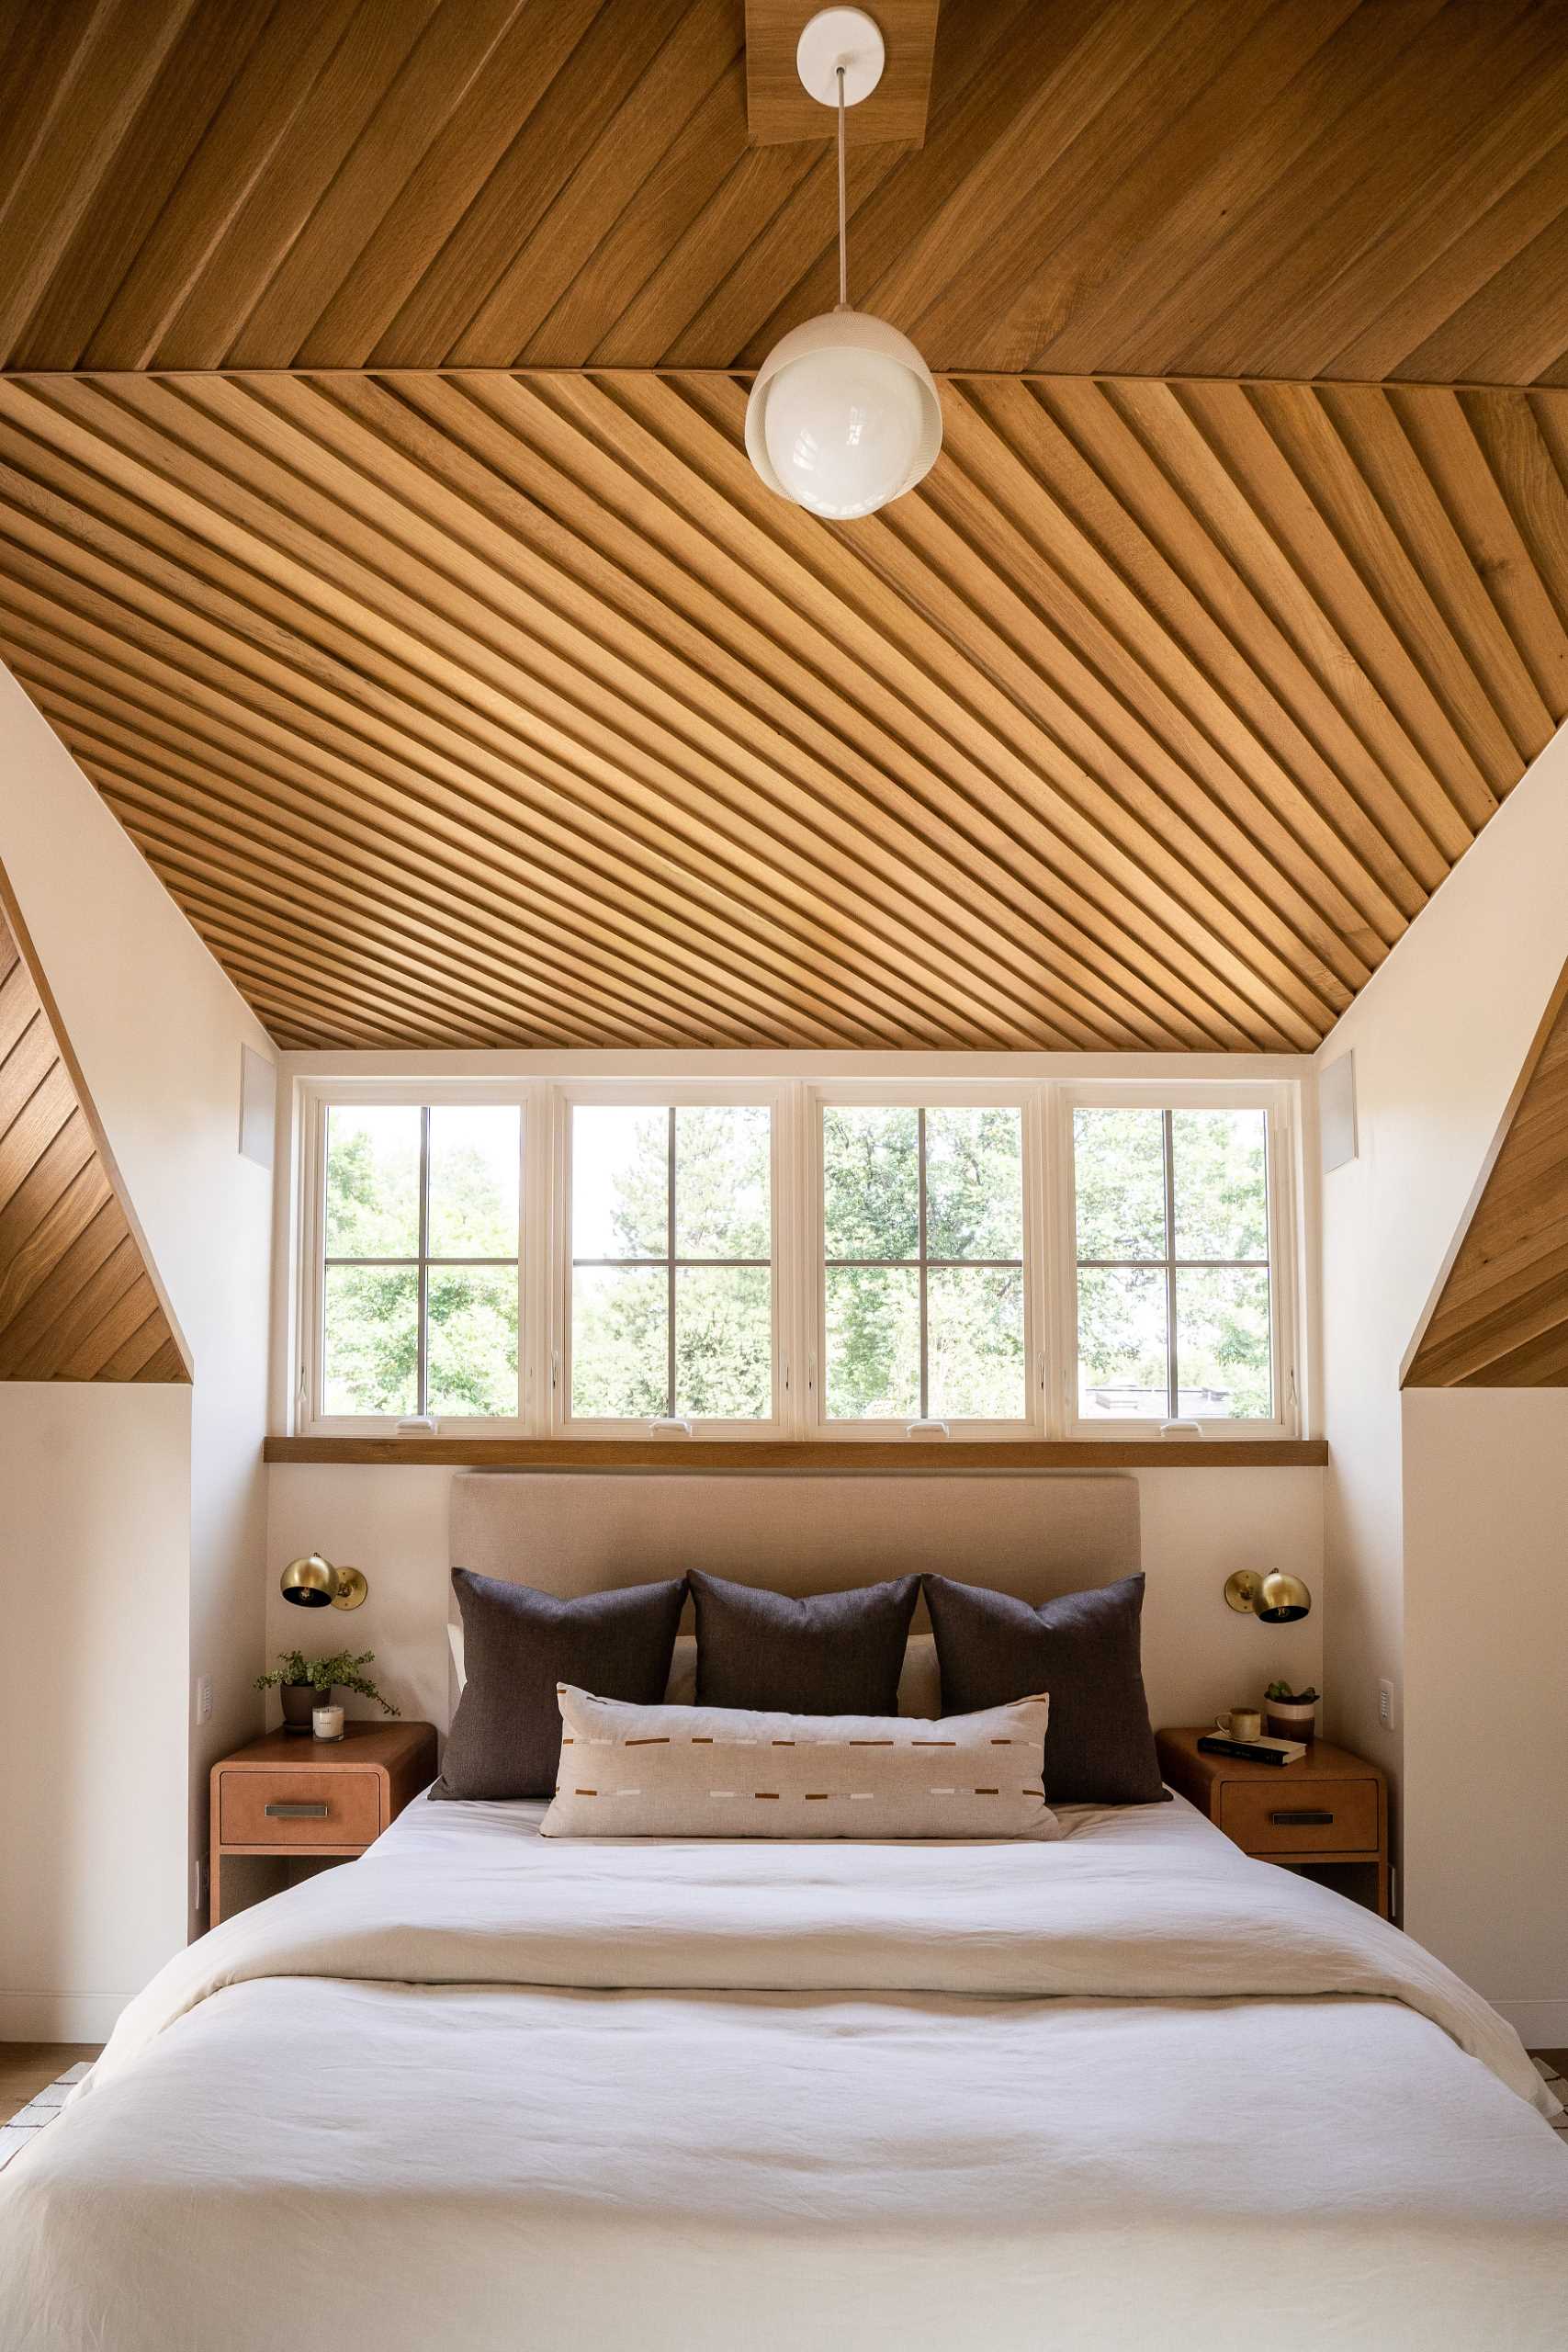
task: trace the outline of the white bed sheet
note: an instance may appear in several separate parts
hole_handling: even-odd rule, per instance
[[[1269,1997],[1251,1982],[1274,1958],[1282,1984],[1326,1966],[1399,1973],[1404,1939],[1237,1851],[1182,1804],[1066,1815],[1060,1843],[996,1848],[778,1848],[665,1846],[539,1840],[540,1806],[413,1805],[367,1858],[236,1920],[171,1965],[67,2113],[0,2177],[0,2343],[10,2352],[268,2352],[312,2321],[383,2351],[560,2352],[979,2352],[1207,2347],[1239,2326],[1280,2346],[1532,2351],[1563,2343],[1568,2155],[1517,2087],[1508,2034],[1428,1962],[1410,1984],[1450,2028],[1390,1996]],[[892,1976],[1021,1980],[1037,1937],[1045,1982],[1191,1975],[1201,1918],[1235,1935],[1243,1997],[1006,1996],[894,1984],[875,1989],[617,1984],[683,1965],[650,1929],[674,1901],[684,1937],[705,1906],[784,1890],[818,1921],[801,1951],[841,1953],[821,1924],[882,1902],[892,1925],[874,1963]],[[586,1984],[536,1981],[570,1958],[537,1921],[571,1887],[593,1901]],[[409,1981],[434,1967],[511,1971],[518,1981]],[[1075,1915],[1114,1929],[1085,1951]],[[777,1964],[736,1943],[734,1973]]]

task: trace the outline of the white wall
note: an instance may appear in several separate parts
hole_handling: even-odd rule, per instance
[[[1409,1858],[1402,1874],[1405,1916],[1442,1949],[1450,1932],[1417,1881],[1440,1818],[1445,1779],[1430,1776],[1431,1746],[1412,1747],[1429,1693],[1411,1678],[1432,1670],[1431,1635],[1441,1641],[1443,1577],[1434,1570],[1429,1611],[1425,1563],[1405,1525],[1400,1368],[1450,1249],[1568,948],[1568,736],[1558,735],[1326,1040],[1318,1064],[1355,1049],[1359,1158],[1322,1180],[1322,1375],[1330,1464],[1325,1476],[1325,1669],[1330,1726],[1348,1744],[1387,1764],[1404,1786],[1400,1814]],[[1514,1719],[1506,1671],[1495,1662],[1476,1692],[1499,1731],[1547,1763],[1547,1746]],[[1474,1571],[1485,1582],[1506,1571],[1512,1500],[1505,1488],[1495,1495],[1491,1555]],[[1376,1679],[1396,1680],[1400,1729],[1391,1736],[1377,1724]],[[1499,1982],[1512,1920],[1495,1917],[1492,1931]],[[1521,1668],[1535,1635],[1526,1621],[1515,1633]]]
[[[1255,1701],[1274,1675],[1315,1681],[1322,1672],[1320,1611],[1292,1627],[1268,1628],[1226,1608],[1221,1588],[1232,1568],[1278,1566],[1302,1576],[1317,1590],[1322,1559],[1321,1470],[1297,1469],[1140,1471],[1146,1591],[1144,1651],[1150,1705],[1156,1724],[1201,1722],[1233,1702]],[[447,1507],[451,1471],[413,1466],[276,1464],[269,1470],[268,1559],[278,1563],[320,1546],[331,1559],[359,1564],[370,1577],[370,1596],[358,1612],[334,1617],[319,1644],[375,1649],[374,1677],[404,1713],[447,1725]],[[316,1636],[321,1623],[285,1605],[268,1577],[268,1653],[302,1643],[301,1625]],[[374,1715],[374,1706],[355,1700],[350,1712]]]
[[[0,1387],[0,1580],[8,1638],[0,1741],[0,2039],[100,2040],[123,2004],[181,1940],[185,1915],[186,1652],[190,1517],[188,1388],[27,1384]]]
[[[1508,2015],[1530,2046],[1556,2048],[1568,2041],[1568,1392],[1561,1391],[1409,1391],[1404,1399],[1404,1532],[1407,1577],[1405,1777],[1410,1798],[1405,1846],[1406,1927]]]
[[[260,1703],[250,1688],[262,1642],[265,1516],[260,1443],[265,1429],[272,1177],[237,1149],[241,1046],[275,1058],[269,1039],[78,768],[13,680],[0,672],[0,854],[162,1279],[194,1358],[197,1377],[175,1426],[156,1390],[137,1390],[157,1470],[184,1479],[189,1530],[181,1584],[177,1723],[189,1804],[168,1807],[159,1742],[118,1670],[86,1680],[73,1703],[79,1717],[102,1712],[120,1726],[119,1772],[147,1781],[134,1867],[149,1917],[126,1924],[118,1991],[133,1991],[146,1974],[145,1955],[173,1951],[193,1926],[190,1860],[206,1849],[205,1781],[209,1761],[259,1725]],[[58,1506],[79,1532],[71,1596],[124,1578],[138,1531],[128,1518],[71,1520],[75,1497],[57,1488]],[[62,1426],[96,1427],[99,1391],[61,1389]],[[20,1434],[33,1408],[17,1389],[0,1386],[0,1428]],[[43,1510],[51,1483],[41,1460],[9,1513]],[[198,1730],[192,1722],[191,1677],[212,1675],[214,1717]],[[13,1983],[10,1930],[0,1921],[0,1987]],[[28,1763],[41,1789],[59,1760],[44,1747]],[[180,1898],[171,1910],[164,1847],[178,1850]],[[159,1685],[165,1690],[169,1626],[159,1619]],[[55,1637],[70,1641],[69,1602],[62,1597]]]

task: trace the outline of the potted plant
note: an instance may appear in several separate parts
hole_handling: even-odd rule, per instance
[[[1316,1707],[1320,1694],[1314,1686],[1296,1693],[1286,1680],[1277,1679],[1268,1685],[1265,1693],[1266,1730],[1270,1736],[1311,1743],[1314,1737]]]
[[[374,1659],[373,1650],[355,1655],[344,1651],[325,1657],[308,1659],[298,1649],[279,1654],[279,1666],[256,1677],[254,1686],[259,1691],[278,1688],[283,1710],[285,1730],[307,1735],[311,1731],[313,1708],[330,1702],[334,1688],[342,1688],[378,1702],[389,1716],[400,1712],[379,1690],[375,1682],[360,1670]]]

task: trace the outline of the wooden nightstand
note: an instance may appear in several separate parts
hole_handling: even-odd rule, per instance
[[[1386,1781],[1380,1768],[1364,1758],[1319,1740],[1309,1746],[1305,1758],[1281,1768],[1199,1752],[1197,1745],[1207,1727],[1164,1729],[1156,1735],[1160,1765],[1167,1784],[1186,1797],[1251,1857],[1288,1865],[1353,1865],[1374,1875],[1377,1913],[1390,1917]]]
[[[225,1857],[259,1856],[349,1859],[363,1853],[436,1773],[436,1733],[430,1723],[348,1723],[341,1744],[276,1731],[216,1762],[210,1775],[210,1925],[217,1926],[223,1917],[221,1870]]]

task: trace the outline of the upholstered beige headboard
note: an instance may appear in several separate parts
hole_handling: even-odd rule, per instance
[[[929,1570],[1035,1600],[1112,1580],[1140,1566],[1138,1483],[1130,1476],[1106,1473],[921,1472],[887,1475],[843,1472],[460,1472],[452,1482],[451,1564],[564,1596],[677,1576],[692,1568],[802,1596]]]
[[[451,1565],[567,1597],[700,1570],[801,1596],[927,1570],[1010,1592],[1033,1602],[1112,1580],[1140,1566],[1139,1489],[1134,1477],[1110,1473],[916,1472],[885,1475],[852,1471],[821,1473],[615,1472],[458,1473],[453,1480],[450,1517]],[[940,1685],[922,1603],[900,1689],[901,1713],[938,1713]],[[695,1677],[694,1642],[679,1640],[668,1696],[689,1702]],[[455,1599],[449,1596],[452,1705],[462,1681],[462,1639]]]

